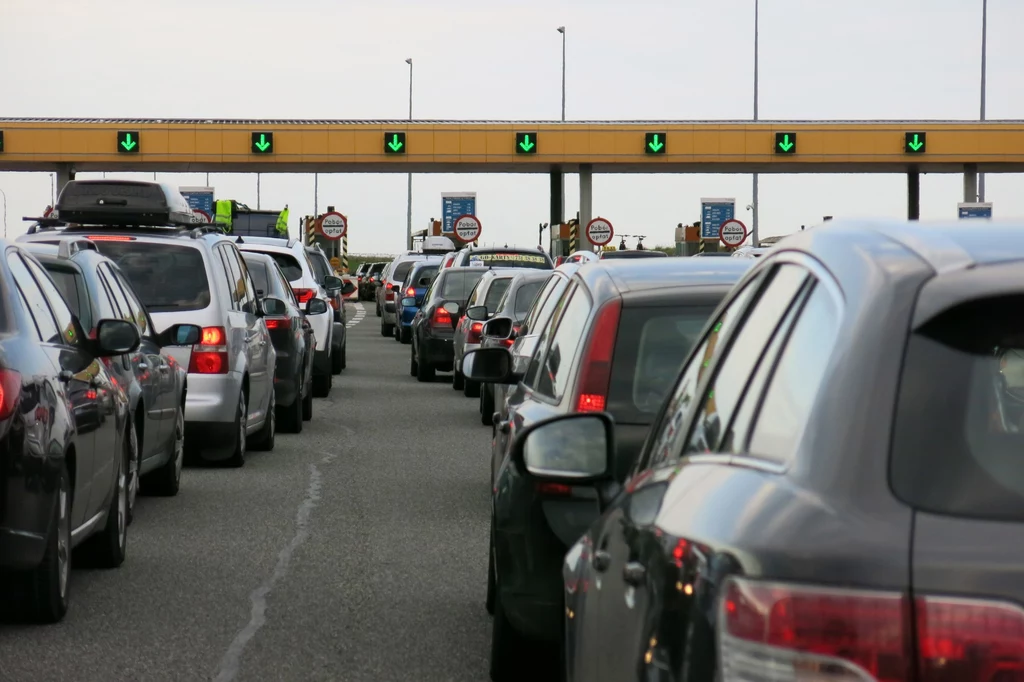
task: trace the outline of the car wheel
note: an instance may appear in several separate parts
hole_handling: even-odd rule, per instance
[[[382,311],[380,306],[378,302],[376,305],[376,316],[378,317],[382,317]]]
[[[410,371],[410,375],[415,377],[418,376],[418,365],[415,348],[414,346],[411,350]]]
[[[184,456],[184,413],[183,406],[179,404],[176,413],[171,456],[162,467],[146,477],[143,481],[143,489],[146,493],[167,497],[174,496],[179,492]]]
[[[463,390],[465,381],[464,375],[463,375],[457,369],[454,371],[452,385],[453,390]]]
[[[329,373],[318,373],[314,371],[313,378],[313,383],[312,390],[314,397],[321,398],[329,397],[332,385],[332,375]]]
[[[490,662],[490,677],[493,682],[517,682],[523,678],[522,673],[527,663],[537,658],[537,644],[518,633],[506,617],[500,592],[495,584],[494,613]]]
[[[332,349],[332,360],[331,362],[332,370],[333,375],[339,375],[344,367],[344,352],[345,346],[340,346]]]
[[[393,336],[394,332],[394,325],[390,324],[382,323],[381,328],[381,335],[385,337]]]
[[[236,409],[236,418],[235,422],[236,440],[233,453],[227,461],[228,466],[237,468],[244,466],[246,453],[247,439],[246,433],[247,429],[247,399],[244,391],[240,391],[239,398],[239,404]]]
[[[417,358],[416,363],[417,368],[416,377],[419,382],[430,382],[434,380],[435,376],[435,369],[428,361]]]
[[[263,427],[254,436],[252,449],[258,451],[272,451],[275,445],[276,427],[276,396],[272,391],[269,405],[267,409]]]
[[[311,380],[306,385],[305,390],[305,394],[302,400],[302,417],[303,421],[310,421],[313,416],[313,399],[312,388],[310,384]]]
[[[495,607],[496,580],[495,576],[494,557],[493,534],[493,529],[492,531],[488,549],[489,554],[486,600],[485,604],[488,614],[494,615]]]
[[[130,443],[132,439],[129,431],[134,431],[134,423],[130,422],[125,434],[121,455],[118,459],[117,463],[113,494],[108,511],[107,521],[102,531],[89,541],[88,554],[93,563],[103,568],[117,568],[123,563],[126,555],[128,517],[128,479],[133,455]]]
[[[411,344],[411,329],[403,327],[400,332],[400,339],[403,344]]]
[[[481,412],[481,423],[486,426],[493,426],[494,400],[493,391],[490,386],[486,385],[482,387],[480,396]]]
[[[303,413],[304,397],[297,395],[291,405],[277,407],[278,417],[281,424],[282,432],[300,434],[303,427]]]
[[[73,501],[70,477],[65,463],[61,468],[58,486],[54,500],[52,530],[48,537],[42,562],[26,575],[28,584],[27,597],[27,615],[30,620],[39,623],[52,624],[62,620],[69,606],[69,582],[72,558],[71,543],[71,514]]]
[[[127,522],[129,526],[132,523],[134,516],[135,505],[140,486],[140,477],[141,455],[142,448],[137,436],[137,428],[133,428],[128,432],[130,433],[129,442],[130,452],[128,477],[127,482],[128,489],[127,508]],[[137,409],[144,409],[144,405],[140,404]],[[135,423],[134,419],[134,415],[131,415],[133,424]]]
[[[466,379],[464,383],[463,393],[465,397],[478,397],[480,394],[480,383],[478,382]]]
[[[346,341],[341,348],[341,353],[340,366],[343,371],[347,367],[347,338]]]

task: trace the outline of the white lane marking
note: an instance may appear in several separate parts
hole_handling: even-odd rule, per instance
[[[351,328],[363,320],[366,314],[366,310],[363,306],[362,302],[353,302],[352,304],[355,309],[355,312],[352,318],[346,322],[346,328]]]
[[[293,552],[308,539],[310,517],[321,497],[322,479],[321,474],[316,464],[310,464],[310,474],[306,497],[298,508],[296,520],[296,533],[290,542],[278,553],[278,561],[271,576],[249,595],[252,604],[250,620],[244,628],[240,630],[224,655],[215,682],[229,682],[237,677],[244,649],[266,622],[267,598],[274,587],[287,574]],[[325,457],[319,462],[323,465],[329,464],[337,455],[324,453]]]

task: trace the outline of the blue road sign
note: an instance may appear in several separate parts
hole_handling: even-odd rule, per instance
[[[187,201],[191,209],[204,211],[212,220],[214,216],[214,189],[202,187],[183,187],[178,190]]]
[[[476,197],[475,193],[465,193],[456,193],[442,194],[442,235],[450,235],[454,233],[454,221],[460,216],[469,214],[476,215]]]
[[[992,218],[992,204],[987,202],[985,203],[958,203],[958,215],[960,219],[973,218]]]
[[[719,230],[723,222],[733,219],[735,212],[735,199],[702,199],[701,239],[719,239]]]

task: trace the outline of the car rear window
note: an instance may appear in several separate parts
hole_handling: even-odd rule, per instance
[[[514,314],[516,319],[522,319],[529,311],[545,283],[544,281],[527,282],[520,286],[515,293]]]
[[[247,268],[253,280],[256,289],[263,292],[263,295],[268,296],[272,295],[265,263],[243,258],[245,260]]]
[[[512,267],[542,269],[553,270],[553,265],[547,256],[538,252],[516,252],[512,251],[490,252],[484,252],[474,251],[469,254],[466,265],[473,267]]]
[[[1024,295],[1014,295],[973,301],[948,309],[912,333],[906,347],[896,409],[890,465],[892,489],[897,496],[912,506],[938,514],[1024,522],[1024,315]]]
[[[81,274],[70,269],[44,262],[44,267],[56,285],[71,310],[81,323],[84,329],[91,329],[93,325],[86,297],[86,291]]]
[[[509,276],[505,278],[496,278],[491,284],[487,291],[483,305],[486,306],[489,312],[493,312],[498,309],[498,305],[509,286],[512,280]]]
[[[326,258],[317,252],[308,253],[309,260],[313,268],[318,281],[323,282],[324,278],[333,274],[329,262],[324,259]]]
[[[486,270],[471,270],[453,269],[446,272],[444,281],[440,283],[440,295],[443,299],[458,301],[466,301],[475,285],[483,276]]]
[[[430,266],[424,266],[412,272],[413,276],[409,281],[409,286],[418,287],[419,280],[425,277],[429,277],[432,280],[437,274],[439,269],[439,265],[434,265]]]
[[[266,252],[253,250],[255,252],[262,253],[274,259],[283,272],[285,276],[290,282],[294,282],[303,278],[303,270],[297,258],[290,254],[278,252]]]
[[[210,305],[210,288],[202,255],[198,248],[165,242],[119,241],[103,241],[95,242],[101,253],[111,258],[128,278],[143,304],[152,312],[200,310]]]
[[[390,276],[390,280],[397,282],[403,282],[405,278],[417,261],[415,260],[411,260],[402,262],[396,265]]]
[[[369,272],[370,274],[374,274],[378,273],[384,269],[385,263],[376,263],[370,267]]]
[[[624,307],[621,314],[613,357],[611,382],[609,387],[608,410],[622,423],[649,424],[674,384],[682,365],[714,310],[713,306],[649,306],[645,307]]]

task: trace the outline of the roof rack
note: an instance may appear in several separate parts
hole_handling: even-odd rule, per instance
[[[197,225],[189,231],[189,236],[193,239],[200,239],[204,234],[215,233],[225,234],[223,230],[223,225],[214,223],[203,223]]]
[[[64,259],[68,259],[77,253],[86,250],[91,250],[99,253],[99,248],[92,240],[85,238],[79,238],[71,237],[60,241],[58,245],[58,257]]]
[[[22,221],[35,221],[35,224],[29,227],[27,233],[34,234],[42,230],[54,230],[60,227],[66,227],[68,223],[58,218],[42,217],[23,217]]]

